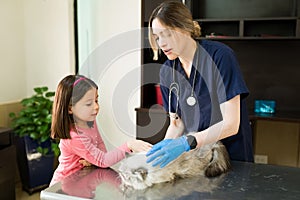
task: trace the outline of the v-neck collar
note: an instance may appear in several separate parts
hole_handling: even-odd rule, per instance
[[[184,78],[189,81],[190,84],[193,84],[193,80],[195,76],[195,74],[197,70],[198,66],[195,65],[199,65],[200,61],[199,60],[200,55],[199,54],[200,49],[200,45],[197,41],[197,46],[193,59],[191,70],[190,77],[188,77],[184,70],[180,61],[179,58],[177,58],[173,61],[176,62],[175,70],[179,72],[182,75],[181,78]]]

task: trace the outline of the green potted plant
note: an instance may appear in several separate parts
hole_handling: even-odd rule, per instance
[[[51,139],[50,134],[51,130],[52,110],[54,92],[48,91],[48,87],[34,87],[35,94],[28,98],[21,99],[21,103],[23,107],[18,113],[10,113],[10,117],[12,118],[12,127],[14,130],[16,140],[15,141],[16,145],[18,166],[23,189],[29,193],[32,193],[43,188],[47,187],[51,180],[53,173],[54,160],[59,154],[58,142]]]

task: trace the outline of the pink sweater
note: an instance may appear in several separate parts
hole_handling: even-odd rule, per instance
[[[53,177],[51,181],[50,186],[55,183],[60,181],[71,174],[83,168],[83,165],[79,161],[80,159],[84,159],[90,163],[99,167],[106,168],[111,166],[115,164],[124,158],[125,158],[125,152],[130,152],[130,149],[128,148],[126,143],[119,147],[111,151],[107,152],[105,145],[99,133],[96,123],[94,123],[94,127],[85,129],[83,128],[78,128],[78,134],[76,130],[71,130],[70,134],[72,139],[61,139],[59,146],[61,153],[59,157],[59,164],[57,168],[54,173]]]

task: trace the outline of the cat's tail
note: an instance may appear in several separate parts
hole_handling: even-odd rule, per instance
[[[230,160],[226,147],[219,141],[213,146],[212,151],[212,158],[210,162],[205,171],[205,175],[208,177],[213,177],[221,175],[221,174],[226,172],[230,169],[231,165],[230,164]]]

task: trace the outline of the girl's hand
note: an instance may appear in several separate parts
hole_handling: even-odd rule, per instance
[[[152,144],[149,143],[141,140],[131,140],[127,142],[127,145],[130,150],[135,153],[139,152],[148,151],[152,148]]]
[[[87,161],[83,159],[80,159],[79,162],[80,163],[85,167],[89,167],[93,165]]]

